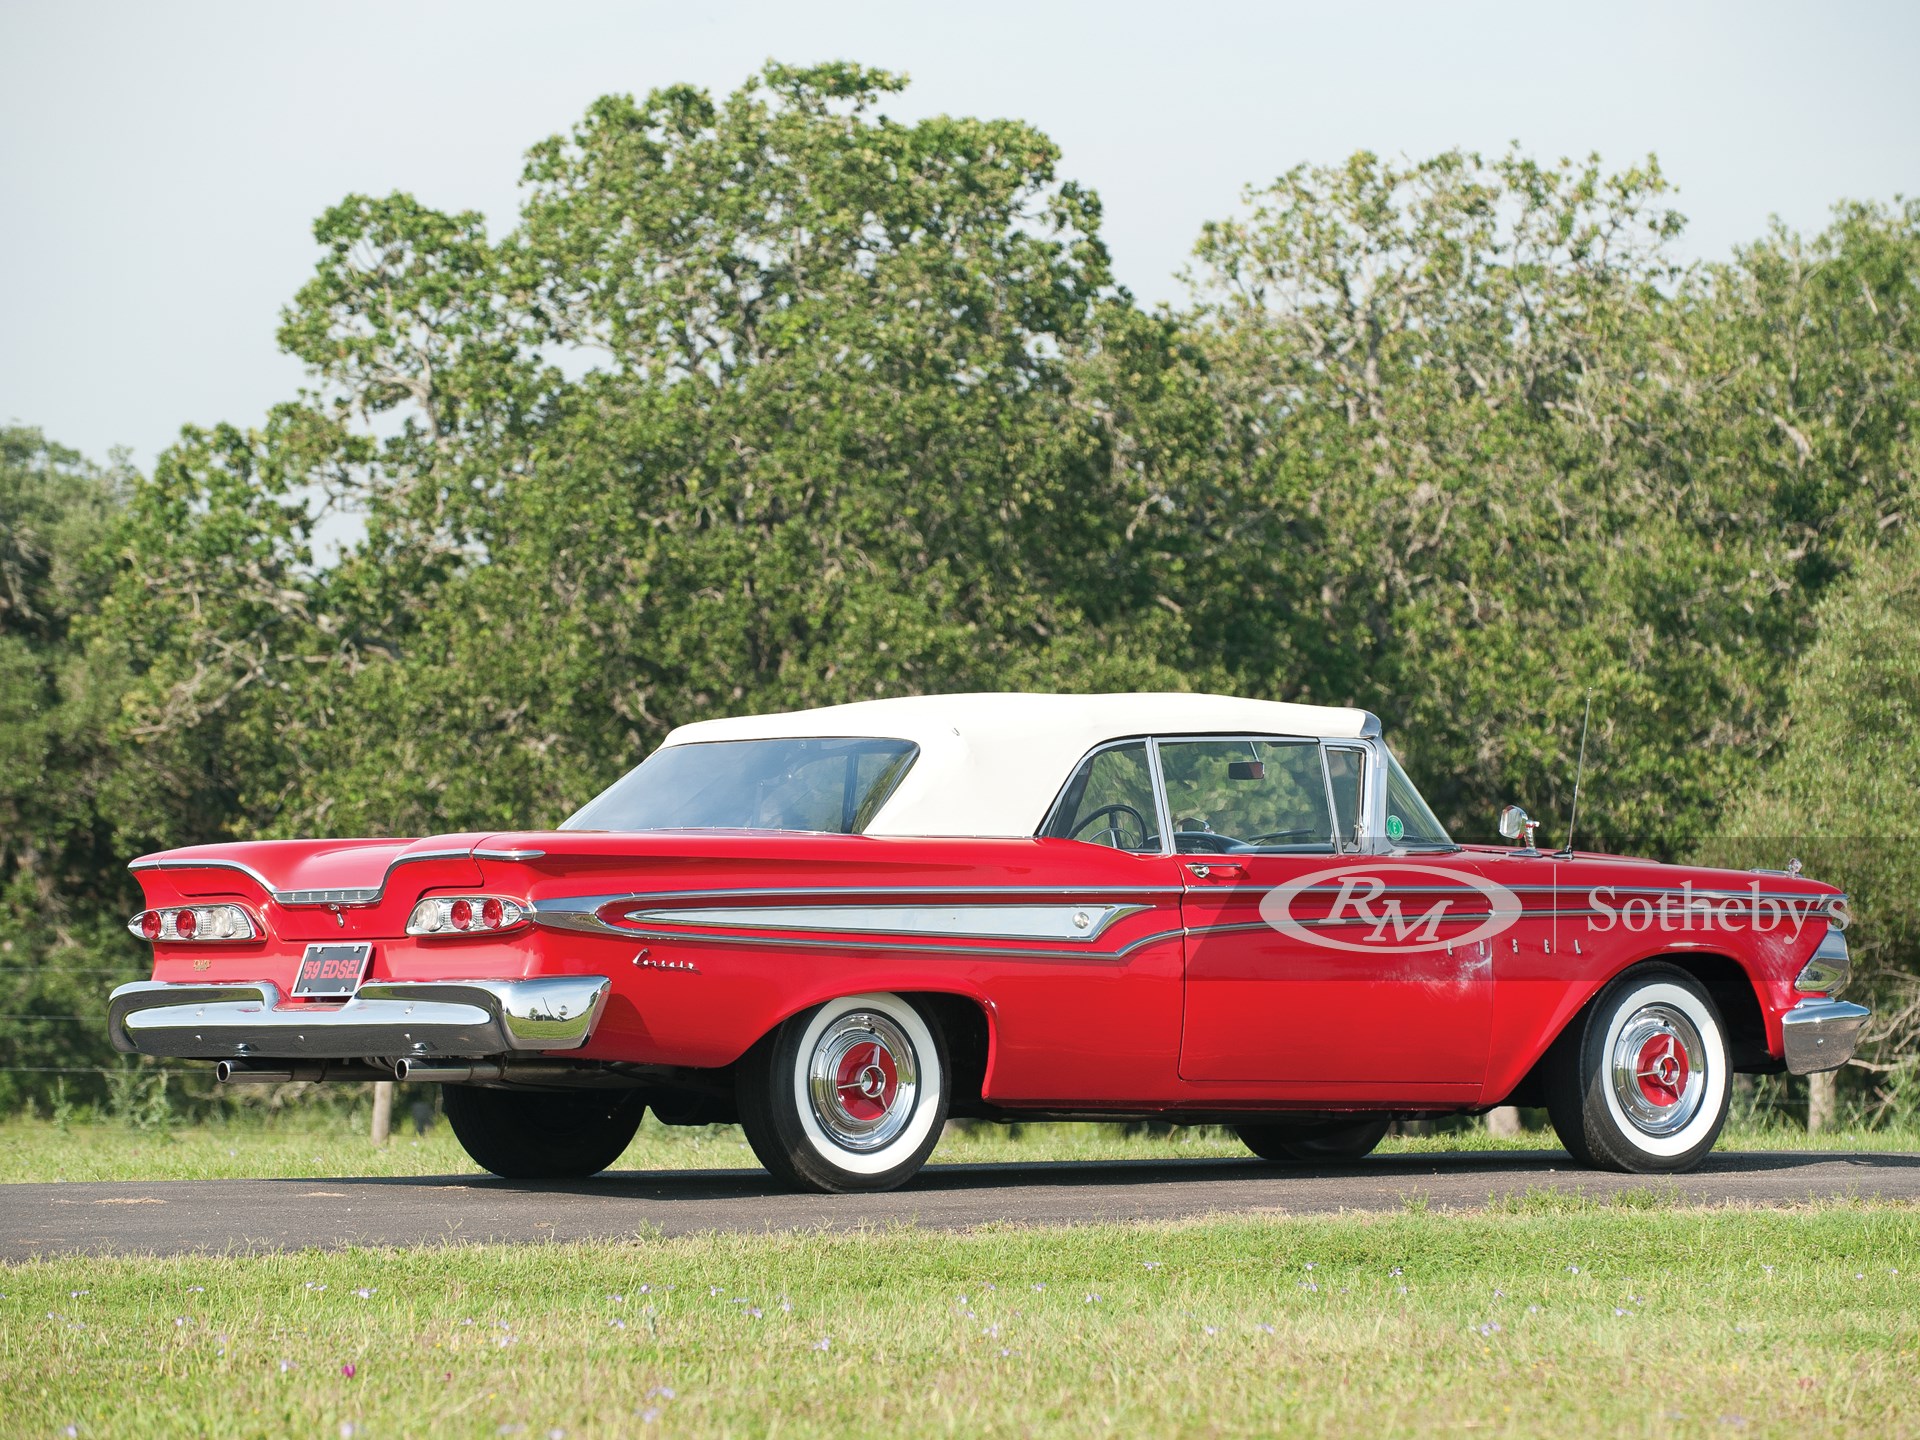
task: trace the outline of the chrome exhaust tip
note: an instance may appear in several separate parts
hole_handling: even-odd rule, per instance
[[[215,1067],[216,1080],[222,1083],[290,1083],[296,1078],[292,1069],[254,1068],[243,1062],[220,1060]]]
[[[292,1064],[272,1061],[258,1065],[242,1060],[223,1060],[216,1061],[214,1073],[217,1081],[229,1084],[268,1084],[342,1082],[360,1082],[392,1078],[385,1069],[351,1061],[334,1061]]]
[[[450,1083],[496,1080],[502,1077],[503,1067],[497,1063],[480,1061],[472,1062],[440,1063],[403,1058],[394,1063],[394,1078],[399,1081]]]

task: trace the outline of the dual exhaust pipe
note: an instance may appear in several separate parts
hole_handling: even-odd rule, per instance
[[[234,1084],[280,1084],[297,1082],[398,1081],[453,1083],[498,1080],[508,1077],[508,1067],[494,1061],[442,1062],[414,1059],[398,1059],[390,1069],[354,1061],[328,1061],[298,1064],[266,1062],[258,1065],[238,1060],[222,1060],[216,1063],[215,1074],[219,1082]],[[533,1079],[558,1073],[565,1068],[535,1065],[512,1066],[513,1076]]]

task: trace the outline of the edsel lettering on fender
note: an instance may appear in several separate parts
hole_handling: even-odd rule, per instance
[[[519,1177],[579,1177],[614,1162],[648,1108],[667,1123],[740,1122],[758,1158],[784,1183],[829,1191],[900,1185],[927,1159],[946,1116],[1139,1118],[1230,1125],[1268,1162],[1321,1165],[1364,1157],[1394,1115],[1440,1116],[1511,1102],[1541,1105],[1580,1162],[1649,1173],[1695,1166],[1718,1136],[1735,1070],[1808,1072],[1846,1063],[1867,1013],[1847,1000],[1846,897],[1817,878],[1662,865],[1537,847],[1523,811],[1501,818],[1520,844],[1459,844],[1436,817],[1368,712],[1207,695],[996,695],[914,697],[685,725],[555,830],[192,846],[134,860],[147,905],[128,927],[152,951],[152,977],[114,992],[108,1025],[123,1051],[216,1063],[227,1080],[400,1078],[440,1083],[453,1129],[481,1165]]]

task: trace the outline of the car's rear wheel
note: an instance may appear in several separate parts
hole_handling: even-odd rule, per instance
[[[442,1106],[452,1129],[469,1156],[482,1167],[503,1178],[531,1180],[576,1179],[595,1174],[613,1164],[632,1141],[646,1109],[643,1093],[636,1091],[522,1091],[459,1085],[442,1086]]]
[[[894,994],[868,994],[835,999],[788,1020],[746,1056],[737,1073],[739,1118],[755,1155],[778,1180],[799,1188],[825,1192],[880,1191],[900,1186],[920,1169],[937,1142],[947,1113],[950,1069],[945,1044],[936,1023],[909,1000]]]
[[[1546,1069],[1549,1116],[1563,1144],[1578,1161],[1601,1168],[1638,1173],[1670,1173],[1694,1169],[1712,1148],[1726,1120],[1730,1095],[1729,1050],[1719,1012],[1703,987],[1672,964],[1651,963],[1635,967],[1609,984],[1557,1040]]]
[[[1254,1154],[1273,1163],[1293,1165],[1334,1164],[1358,1160],[1373,1152],[1391,1124],[1385,1117],[1358,1121],[1310,1125],[1278,1123],[1247,1124],[1234,1127],[1237,1134]]]

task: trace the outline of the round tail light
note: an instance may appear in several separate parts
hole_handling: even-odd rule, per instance
[[[482,923],[485,928],[496,929],[502,925],[504,917],[503,905],[498,898],[488,897],[482,901],[480,913]]]
[[[456,899],[449,908],[449,920],[454,929],[465,930],[470,929],[473,921],[473,908],[470,902],[464,899]]]
[[[196,914],[192,909],[180,909],[175,916],[175,929],[178,936],[183,939],[190,939],[197,933],[198,921]]]
[[[162,931],[162,916],[157,910],[146,910],[138,918],[138,925],[141,935],[150,940],[157,940]]]

